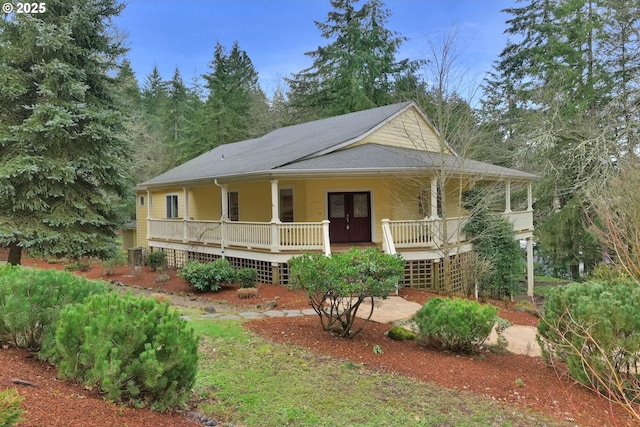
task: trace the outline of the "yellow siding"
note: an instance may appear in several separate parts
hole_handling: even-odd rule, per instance
[[[360,141],[350,146],[355,146],[370,143],[422,150],[432,152],[441,152],[440,143],[437,135],[434,130],[415,109],[409,109]],[[449,153],[446,147],[444,153]]]
[[[210,185],[208,186],[194,187],[189,189],[188,199],[189,205],[189,217],[195,220],[219,220],[221,216],[221,189],[215,185]]]

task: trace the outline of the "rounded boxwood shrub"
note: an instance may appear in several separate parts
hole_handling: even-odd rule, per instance
[[[147,259],[146,261],[148,266],[152,268],[155,271],[162,268],[166,267],[166,253],[163,251],[155,251],[151,252],[147,255]]]
[[[619,278],[604,282],[575,283],[556,287],[546,295],[542,318],[538,327],[538,341],[541,346],[543,358],[549,363],[556,361],[565,362],[570,375],[579,382],[614,399],[624,397],[635,403],[640,400],[640,376],[637,369],[640,364],[640,289],[632,280]]]
[[[438,298],[432,298],[417,313],[415,318],[419,331],[418,336],[422,343],[428,347],[462,353],[469,353],[475,351],[488,337],[495,322],[498,309],[490,305],[482,305],[474,301],[457,298],[452,299]]]
[[[217,291],[225,284],[233,282],[235,278],[235,271],[227,259],[219,259],[213,262],[204,263],[196,261],[189,262],[177,273],[197,289],[201,291]]]
[[[193,331],[174,309],[170,308],[168,303],[146,298],[111,293],[89,297],[83,304],[70,305],[61,311],[58,322],[55,353],[50,359],[58,366],[60,377],[80,382],[89,387],[98,387],[108,399],[115,401],[133,401],[148,405],[157,410],[175,408],[185,403],[189,397],[196,377],[198,356],[198,341]]]
[[[42,270],[9,265],[0,268],[0,341],[32,351],[44,350],[39,356],[47,358],[43,355],[54,344],[55,325],[59,312],[65,305],[83,301],[88,295],[109,292],[107,285],[103,282],[88,280],[70,273],[53,270]]]
[[[253,269],[249,268],[245,268],[235,271],[235,277],[241,288],[255,288],[257,283],[258,279],[257,271]]]

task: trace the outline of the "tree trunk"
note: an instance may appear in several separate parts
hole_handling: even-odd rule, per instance
[[[13,242],[9,244],[9,252],[7,262],[11,265],[20,265],[21,263],[22,248],[19,246],[17,242]]]

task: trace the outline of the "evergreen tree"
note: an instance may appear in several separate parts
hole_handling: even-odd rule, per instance
[[[384,105],[391,102],[394,85],[397,78],[416,67],[417,63],[404,59],[396,62],[396,54],[404,38],[384,27],[391,13],[380,0],[369,0],[358,10],[355,6],[358,0],[331,0],[332,9],[329,13],[325,22],[315,22],[323,37],[331,42],[305,54],[313,59],[313,65],[292,76],[288,81],[290,87],[289,100],[299,122],[318,118],[338,115]]]
[[[143,103],[146,112],[151,115],[158,116],[167,99],[167,83],[163,79],[156,65],[154,65],[152,72],[146,77],[142,92]]]
[[[637,88],[640,76],[637,71],[638,55],[637,29],[639,20],[637,2],[621,0],[530,0],[522,6],[505,10],[511,17],[507,33],[517,36],[518,41],[507,44],[486,84],[485,119],[494,123],[520,152],[519,162],[533,167],[543,178],[536,188],[536,208],[541,239],[555,247],[546,248],[557,262],[577,267],[578,261],[597,259],[598,251],[591,237],[584,238],[584,244],[576,245],[576,241],[563,243],[554,237],[586,235],[584,211],[575,207],[590,205],[585,190],[601,191],[603,185],[615,172],[618,159],[638,152],[637,97],[632,88]]]
[[[52,256],[108,256],[117,248],[114,233],[121,222],[118,207],[128,188],[126,178],[128,147],[122,136],[123,120],[117,102],[114,80],[109,74],[115,70],[117,58],[126,51],[114,36],[111,20],[123,10],[123,5],[114,0],[51,0],[46,3],[47,13],[5,15],[0,21],[0,243],[10,247],[9,263],[19,264],[22,249],[31,249]]]
[[[268,109],[267,99],[258,83],[258,74],[246,52],[241,49],[236,41],[229,52],[219,43],[215,46],[214,57],[209,66],[212,72],[202,75],[206,82],[205,87],[209,92],[202,111],[195,116],[194,126],[191,128],[192,136],[181,151],[181,161],[188,160],[219,145],[246,139],[263,134],[269,130],[267,113]]]

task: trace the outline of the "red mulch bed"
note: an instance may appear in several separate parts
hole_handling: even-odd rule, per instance
[[[473,356],[462,356],[433,351],[420,347],[414,342],[399,342],[388,339],[384,334],[391,326],[369,323],[362,333],[350,340],[334,338],[321,330],[317,316],[273,318],[245,322],[246,327],[272,341],[295,344],[315,352],[362,364],[375,371],[399,373],[419,380],[433,382],[446,387],[485,396],[494,400],[548,414],[581,426],[632,426],[636,424],[621,409],[575,384],[563,374],[545,366],[541,359],[521,355],[484,353]],[[0,350],[0,388],[16,387],[25,398],[24,405],[28,421],[20,426],[61,426],[69,427],[95,425],[119,427],[168,426],[194,426],[181,414],[161,414],[145,409],[133,409],[111,404],[103,400],[98,393],[57,379],[55,367],[37,361],[25,352],[13,349]],[[156,273],[144,268],[141,274],[132,274],[131,267],[120,267],[115,274],[103,278],[164,292],[197,295],[199,299],[209,298],[245,308],[249,305],[254,307],[269,301],[276,301],[279,309],[294,309],[309,308],[304,293],[289,291],[280,286],[260,285],[258,298],[247,300],[237,299],[235,287],[226,288],[216,293],[197,293],[172,271],[164,271],[171,275],[171,280],[162,284],[155,284]],[[498,315],[516,324],[537,326],[538,319],[530,314],[516,312],[501,302],[495,302],[501,309]],[[421,304],[434,295],[423,291],[402,289],[399,296]],[[47,268],[64,269],[62,264],[52,264],[26,258],[22,264]],[[89,278],[103,277],[102,268],[96,264],[92,270],[80,274]],[[38,388],[14,385],[11,381],[14,377],[37,384]],[[371,349],[378,344],[385,353],[375,355]],[[515,379],[521,379],[525,386],[517,387]],[[7,256],[0,251],[0,260]]]

